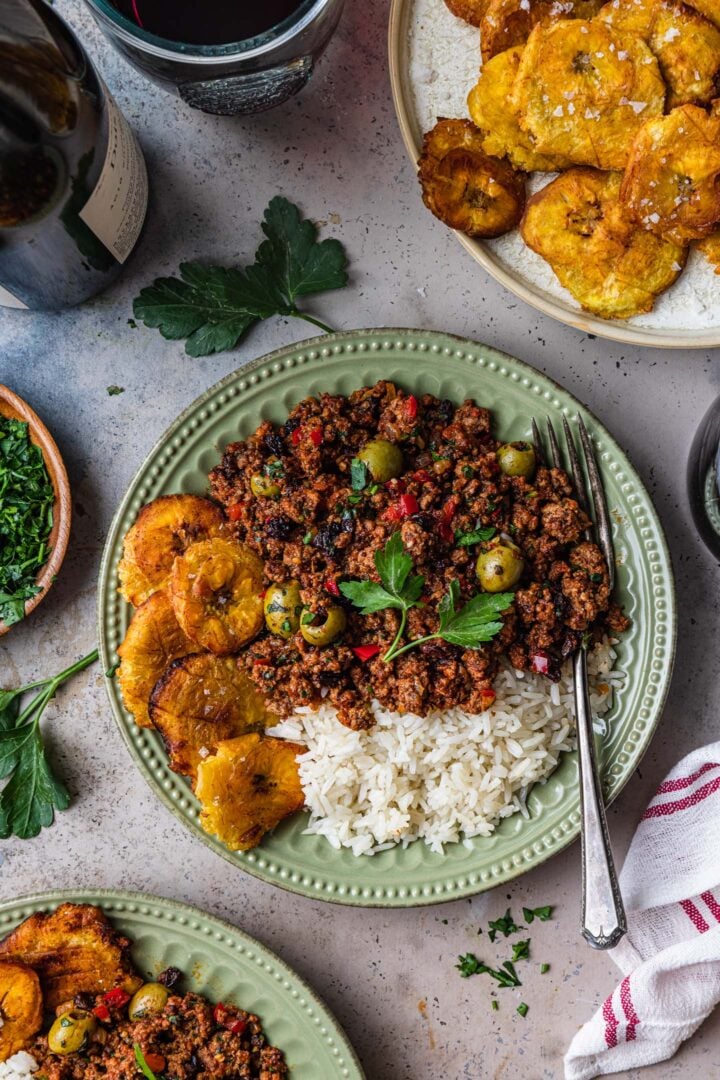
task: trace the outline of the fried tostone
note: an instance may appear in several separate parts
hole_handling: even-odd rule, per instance
[[[706,258],[714,268],[715,274],[720,274],[720,231],[716,231],[703,240],[697,242],[697,248]]]
[[[716,111],[709,114],[697,106],[686,105],[675,109],[669,115],[648,121],[635,137],[621,189],[621,199],[643,228],[677,244],[685,244],[694,239],[702,239],[714,232],[720,221],[720,114]]]
[[[204,653],[185,657],[171,663],[153,689],[150,704],[150,716],[154,725],[161,733],[174,771],[195,779],[199,763],[213,753],[219,743],[276,723],[278,718],[269,712],[264,699],[234,658]]]
[[[569,166],[570,162],[561,155],[542,155],[536,150],[533,137],[520,127],[518,114],[510,104],[512,88],[519,68],[523,45],[518,45],[494,56],[483,65],[478,82],[468,95],[468,108],[473,121],[482,134],[481,149],[491,156],[501,158],[506,157],[515,168],[528,172],[553,172]]]
[[[516,45],[524,45],[535,25],[573,18],[592,19],[602,7],[602,0],[489,0],[480,25],[481,33],[481,52],[484,64],[496,55]]]
[[[154,592],[167,585],[175,558],[184,552],[189,545],[198,541],[219,535],[223,524],[223,514],[219,507],[208,499],[199,496],[178,494],[159,497],[141,509],[135,523],[125,536],[123,555],[118,567],[121,595],[134,606],[139,606]]]
[[[125,707],[140,727],[149,728],[153,726],[148,710],[149,699],[155,685],[171,661],[198,651],[198,647],[184,634],[177,621],[168,590],[161,589],[150,596],[134,613],[123,642],[117,650],[122,662],[116,676]]]
[[[50,914],[36,913],[28,918],[0,942],[0,959],[19,962],[32,968],[39,977],[46,1011],[52,1011],[71,1000],[80,992],[101,993],[118,986],[132,994],[143,982],[132,964],[129,939],[116,932],[100,908],[91,905],[64,903]]]
[[[445,0],[446,5],[452,14],[469,24],[476,27],[481,26],[481,21],[487,5],[488,0]]]
[[[175,615],[184,633],[203,648],[219,655],[235,653],[258,633],[264,622],[262,591],[263,565],[258,556],[247,546],[234,540],[215,538],[191,545],[182,556],[176,559],[172,570],[170,590]]]
[[[525,203],[524,182],[508,163],[489,156],[482,150],[483,135],[470,120],[440,119],[433,129],[425,135],[419,166],[419,176],[425,205],[444,223],[472,237],[487,238],[499,236],[516,226],[521,218]]]
[[[304,800],[296,756],[307,751],[304,745],[257,734],[249,734],[219,744],[215,755],[201,762],[198,768],[196,794],[202,805],[201,824],[206,831],[216,836],[231,850],[248,850],[256,846],[264,835],[286,817],[302,809]]]
[[[558,177],[530,199],[521,227],[521,233],[526,243],[549,263],[560,281],[586,310],[604,318],[627,318],[651,310],[657,296],[677,279],[685,263],[686,249],[657,237],[641,228],[628,216],[619,200],[621,174],[601,172],[590,168],[574,168]]]
[[[715,95],[720,84],[720,30],[696,11],[677,0],[612,0],[601,9],[598,17],[622,32],[634,34],[646,41],[658,60],[661,73],[668,86],[666,108],[671,109],[681,104],[692,103],[707,105]]]
[[[647,45],[639,38],[619,32],[604,22],[576,19],[535,26],[524,49],[512,94],[512,107],[518,112],[521,127],[534,137],[537,150],[541,153],[563,155],[575,164],[594,166],[603,169],[622,169],[627,163],[633,138],[647,118],[662,115],[666,90],[655,58]]]
[[[701,14],[716,26],[720,28],[720,0],[692,0],[690,6]]]
[[[43,1003],[41,987],[37,974],[28,966],[20,962],[0,960],[0,1018],[2,1022],[0,1029],[0,1062],[3,1062],[25,1047],[28,1042],[40,1029],[43,1017]]]

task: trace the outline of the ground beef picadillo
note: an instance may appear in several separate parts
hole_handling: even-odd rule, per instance
[[[566,472],[539,464],[532,479],[506,476],[499,467],[489,411],[469,399],[458,407],[430,395],[414,398],[389,381],[382,381],[346,396],[325,394],[299,402],[280,429],[265,421],[249,439],[227,446],[221,463],[210,475],[212,495],[223,504],[236,537],[254,549],[264,561],[266,584],[298,581],[304,605],[321,615],[330,605],[343,604],[348,621],[343,635],[326,648],[308,645],[298,631],[289,641],[265,632],[245,650],[238,660],[280,715],[324,699],[336,707],[343,723],[357,730],[372,725],[370,702],[375,696],[386,709],[423,715],[456,706],[473,713],[489,706],[500,654],[506,653],[515,668],[537,670],[554,680],[585,632],[623,631],[628,621],[611,602],[607,571],[599,548],[582,537],[589,522],[574,497]],[[458,580],[463,602],[479,591],[475,565],[480,546],[460,546],[461,535],[489,526],[521,548],[526,566],[500,633],[488,646],[472,651],[434,640],[388,663],[379,655],[363,662],[353,650],[366,643],[388,649],[398,627],[398,611],[390,610],[362,616],[338,592],[338,584],[349,579],[378,579],[373,556],[398,529],[416,572],[426,577],[422,608],[413,608],[408,619],[407,640],[437,631],[438,605],[452,580]],[[380,438],[402,447],[403,473],[397,478],[357,493],[351,486],[351,461],[366,443]],[[249,481],[257,475],[270,477],[277,490],[272,498],[255,496]]]
[[[134,1049],[136,1043],[149,1061],[159,1055],[165,1063],[161,1073],[163,1080],[278,1080],[289,1076],[282,1052],[268,1044],[257,1016],[232,1007],[232,1013],[235,1031],[216,1021],[214,1007],[202,996],[188,993],[170,996],[161,1013],[133,1021],[128,1019],[126,1008],[110,1009],[111,1019],[106,1023],[99,1025],[84,1051],[63,1057],[49,1052],[45,1035],[39,1036],[27,1049],[39,1065],[34,1080],[138,1080],[139,1072]],[[91,1002],[80,1002],[84,1006],[101,1006],[108,999],[101,994]]]

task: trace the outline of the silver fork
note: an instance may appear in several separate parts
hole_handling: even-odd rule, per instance
[[[613,948],[627,931],[626,918],[612,855],[594,741],[587,671],[587,647],[584,640],[573,656],[573,670],[580,781],[582,886],[582,934],[593,948],[606,949]],[[593,444],[582,419],[578,413],[577,422],[588,481],[586,489],[583,471],[568,420],[563,416],[565,442],[576,498],[580,506],[595,522],[598,542],[607,564],[611,591],[615,582],[615,562],[608,508]],[[552,423],[548,417],[547,428],[550,451],[549,459],[553,466],[563,468],[561,451]],[[537,423],[533,418],[532,427],[536,456],[543,461],[542,442]],[[587,540],[594,538],[590,527],[584,535]]]

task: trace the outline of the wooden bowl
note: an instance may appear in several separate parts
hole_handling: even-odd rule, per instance
[[[53,509],[53,526],[49,539],[51,549],[49,558],[36,580],[41,590],[24,604],[26,617],[37,607],[47,594],[59,570],[65,555],[69,538],[72,510],[70,487],[64,463],[53,437],[35,412],[18,396],[6,386],[0,384],[0,415],[28,423],[31,442],[40,447],[55,494],[55,501]],[[13,628],[0,622],[0,636]]]

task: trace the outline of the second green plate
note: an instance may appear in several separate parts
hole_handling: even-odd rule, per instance
[[[529,438],[531,416],[572,417],[579,411],[596,441],[614,526],[619,599],[633,623],[618,647],[618,666],[628,675],[608,717],[609,729],[601,750],[607,799],[614,798],[633,773],[659,719],[670,679],[675,647],[675,604],[671,565],[661,525],[642,482],[608,431],[568,393],[524,363],[480,344],[433,332],[389,329],[356,331],[307,341],[262,358],[225,378],[191,405],[166,432],[140,468],[118,510],[108,535],[99,581],[100,641],[104,668],[112,666],[132,612],[117,594],[117,568],[124,536],[143,504],[164,493],[206,491],[208,471],[217,463],[226,444],[249,436],[262,419],[280,422],[302,397],[323,392],[346,393],[385,377],[416,393],[429,393],[458,402],[470,396],[493,411],[496,431],[507,441]],[[233,864],[269,882],[313,898],[366,906],[413,906],[454,899],[489,889],[530,869],[567,845],[580,831],[576,756],[568,753],[547,783],[534,787],[528,800],[529,819],[516,815],[503,821],[492,836],[446,847],[445,855],[434,854],[421,842],[368,857],[335,850],[321,837],[304,834],[305,816],[299,815],[284,823],[255,850],[235,854],[200,828],[198,804],[184,779],[171,771],[158,734],[137,727],[123,708],[116,681],[106,680],[115,717],[137,767],[161,800],[182,820],[189,830]]]

